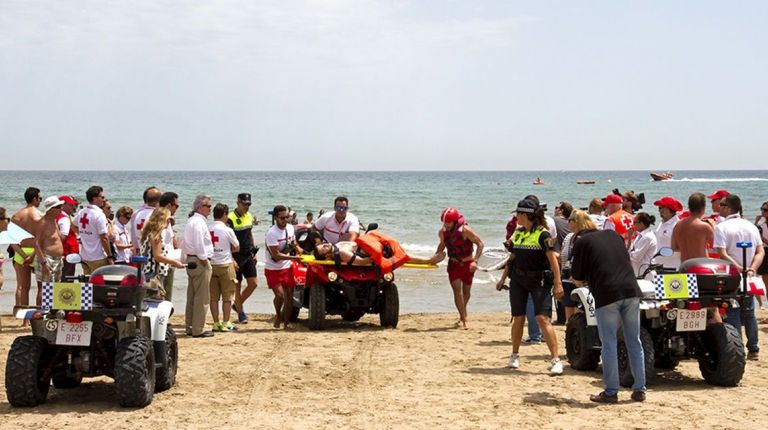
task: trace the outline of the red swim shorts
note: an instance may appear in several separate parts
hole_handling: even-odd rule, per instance
[[[272,289],[278,286],[287,287],[295,287],[296,283],[293,274],[292,268],[286,268],[288,269],[274,270],[266,269],[264,271],[268,287],[268,288]]]
[[[473,281],[474,273],[470,269],[471,262],[466,262],[459,264],[451,263],[448,264],[448,270],[449,282],[453,282],[456,280],[460,280],[466,285],[471,285]]]

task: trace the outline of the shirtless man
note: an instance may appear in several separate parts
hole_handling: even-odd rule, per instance
[[[61,207],[66,203],[56,196],[52,196],[45,199],[44,206],[46,211],[38,230],[35,240],[36,260],[36,268],[35,272],[38,285],[38,305],[40,300],[39,296],[41,291],[43,282],[57,282],[61,281],[64,249],[59,230],[58,225],[56,220],[61,212]]]
[[[714,229],[711,224],[702,220],[706,210],[706,198],[704,194],[696,192],[690,195],[688,202],[689,216],[677,222],[672,233],[671,246],[674,251],[680,251],[680,262],[695,258],[704,258],[708,257],[707,244],[714,242]]]
[[[24,239],[19,245],[11,245],[15,253],[13,266],[16,273],[17,285],[15,297],[15,307],[24,307],[29,305],[29,293],[31,286],[31,278],[34,267],[35,245],[35,239],[33,238]],[[14,214],[11,219],[12,222],[34,236],[36,232],[41,219],[41,215],[37,209],[42,201],[40,190],[34,187],[28,187],[24,194],[26,206]],[[40,303],[40,291],[38,291],[38,306]]]
[[[341,241],[334,244],[338,249],[341,263],[356,266],[368,266],[373,264],[372,258],[358,253],[358,246],[356,242],[350,241]],[[333,253],[333,245],[329,243],[323,243],[316,246],[313,252],[316,259],[321,260],[331,260],[334,258]],[[445,253],[443,252],[428,259],[410,256],[409,263],[420,264],[436,264],[445,258]]]

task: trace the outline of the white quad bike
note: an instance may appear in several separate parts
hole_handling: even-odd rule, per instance
[[[178,347],[175,333],[168,323],[174,309],[171,302],[152,297],[143,278],[141,265],[147,261],[146,257],[134,257],[131,262],[138,263],[138,268],[126,265],[111,265],[98,268],[89,276],[75,276],[68,279],[78,281],[44,286],[43,308],[18,310],[16,317],[30,321],[33,334],[16,338],[9,350],[5,375],[6,394],[10,404],[17,407],[31,407],[46,402],[51,381],[56,389],[71,389],[79,386],[83,377],[95,377],[104,375],[114,378],[118,403],[125,407],[142,407],[151,403],[154,393],[169,389],[175,384],[178,356]],[[69,263],[80,263],[79,255],[66,256]]]
[[[644,279],[637,280],[643,295],[640,302],[641,318],[640,340],[643,346],[647,381],[652,383],[656,375],[656,369],[674,369],[681,359],[698,359],[701,374],[707,383],[722,386],[736,386],[742,378],[746,363],[744,345],[740,335],[732,325],[724,323],[708,323],[707,310],[716,312],[729,306],[738,306],[738,299],[744,296],[746,290],[740,287],[741,276],[736,266],[727,261],[717,259],[699,258],[685,261],[678,272],[695,275],[698,286],[698,297],[667,299],[658,295],[655,283]],[[601,345],[598,334],[594,300],[587,287],[573,289],[571,297],[581,310],[568,319],[566,330],[566,350],[571,367],[578,370],[595,370],[599,364]],[[633,380],[622,330],[618,331],[618,350],[620,382],[623,387],[631,387]],[[663,248],[658,255],[669,256],[673,251],[669,248]],[[660,269],[659,265],[649,265],[647,272]]]

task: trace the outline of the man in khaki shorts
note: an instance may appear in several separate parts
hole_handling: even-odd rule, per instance
[[[239,242],[233,229],[226,225],[229,211],[225,204],[218,203],[213,210],[214,223],[210,232],[214,250],[211,260],[212,274],[210,282],[211,312],[213,319],[213,331],[231,331],[236,330],[236,326],[230,321],[230,315],[232,303],[237,285],[236,266],[231,253],[239,251]],[[219,320],[219,297],[222,301],[222,307],[223,321]]]

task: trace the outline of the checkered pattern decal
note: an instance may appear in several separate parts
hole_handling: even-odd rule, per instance
[[[654,279],[655,291],[655,295],[657,299],[663,299],[668,298],[666,292],[664,282],[664,275],[656,274]],[[688,291],[688,298],[698,298],[699,294],[696,274],[686,274]],[[680,298],[679,296],[674,298]]]
[[[88,283],[84,283],[81,287],[81,291],[82,309],[85,310],[92,310],[93,304],[93,288],[92,284]]]
[[[93,306],[93,286],[89,283],[82,283],[80,290],[81,303],[80,310],[92,310]],[[42,298],[42,307],[45,309],[52,309],[54,304],[54,298],[56,290],[54,283],[48,282],[43,283]]]
[[[46,309],[51,309],[53,305],[53,295],[54,297],[53,288],[53,283],[49,282],[45,282],[41,285],[43,286],[42,295],[42,307]]]

